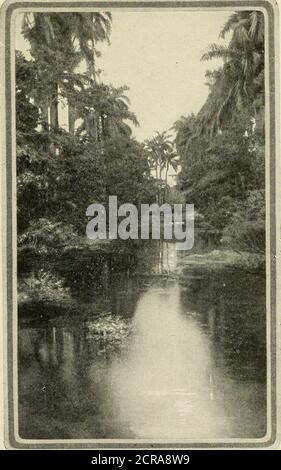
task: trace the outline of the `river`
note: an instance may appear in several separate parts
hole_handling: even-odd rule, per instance
[[[42,316],[39,312],[31,318],[19,317],[19,433],[22,438],[53,439],[113,438],[118,439],[168,439],[251,438],[263,437],[266,432],[266,417],[265,284],[264,277],[243,272],[228,271],[210,275],[187,273],[183,276],[178,276],[177,269],[181,254],[176,251],[174,243],[150,241],[138,251],[131,261],[121,256],[100,257],[98,278],[91,282],[89,262],[82,275],[77,265],[73,267],[73,274],[79,272],[78,280],[84,288],[77,294],[81,306],[79,312]],[[83,278],[90,279],[85,285]]]

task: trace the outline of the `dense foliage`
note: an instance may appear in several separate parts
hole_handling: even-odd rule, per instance
[[[129,122],[138,125],[135,115],[130,111],[125,86],[120,88],[98,82],[95,60],[98,54],[96,46],[98,42],[109,39],[111,17],[109,13],[83,14],[70,14],[55,13],[47,14],[24,15],[23,33],[30,43],[31,60],[27,60],[21,52],[16,53],[17,158],[18,233],[20,246],[32,245],[34,250],[42,254],[48,245],[59,246],[80,235],[85,235],[87,206],[95,202],[106,203],[109,195],[117,195],[120,203],[127,202],[137,204],[141,201],[150,202],[155,200],[155,181],[150,175],[147,153],[144,147],[132,137]],[[69,117],[68,132],[60,127],[59,118],[60,103],[68,105]],[[77,72],[77,66],[85,61],[87,67],[85,74]]]
[[[264,28],[263,15],[259,12],[244,11],[233,14],[220,32],[223,38],[228,32],[231,37],[227,46],[211,45],[201,59],[223,58],[223,64],[221,68],[206,74],[210,91],[206,102],[197,115],[184,116],[175,123],[177,150],[180,156],[181,171],[179,177],[179,187],[185,194],[187,202],[192,202],[203,218],[205,226],[216,235],[217,244],[221,242],[240,249],[255,251],[264,251],[265,241],[265,201],[264,108]]]
[[[133,139],[130,124],[138,125],[137,118],[130,109],[126,86],[117,88],[101,82],[95,59],[99,56],[98,45],[101,41],[109,41],[112,19],[109,13],[78,13],[24,14],[23,35],[29,41],[31,58],[27,59],[21,52],[16,52],[16,94],[18,230],[20,247],[29,246],[41,253],[49,246],[61,246],[76,237],[85,236],[86,208],[93,202],[106,203],[109,195],[117,195],[120,203],[130,202],[135,204],[181,200],[181,194],[169,188],[167,171],[172,167],[176,171],[179,165],[178,187],[187,202],[194,203],[200,222],[218,244],[223,243],[235,248],[254,251],[264,251],[265,228],[264,187],[264,23],[261,12],[242,11],[232,15],[222,29],[221,36],[230,35],[227,46],[211,45],[201,59],[222,58],[223,64],[218,70],[206,72],[209,95],[198,115],[192,114],[177,121],[174,126],[176,133],[175,143],[166,132],[157,134],[142,144]],[[66,106],[68,111],[68,130],[61,128],[59,116],[61,106]]]

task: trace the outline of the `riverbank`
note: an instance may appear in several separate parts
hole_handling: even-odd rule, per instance
[[[104,259],[108,256],[114,256],[117,252],[121,257],[126,250],[117,240],[90,240],[84,237],[78,237],[70,243],[58,245],[44,250],[45,246],[26,245],[19,250],[18,257],[18,265],[20,273],[18,277],[18,307],[20,312],[31,314],[39,311],[44,316],[51,312],[53,316],[58,312],[69,312],[77,310],[81,304],[79,296],[73,295],[73,287],[80,283],[87,273],[88,262],[90,261],[92,269],[95,270],[95,264],[101,264],[99,260]],[[96,269],[96,277],[100,276],[100,270]],[[66,273],[71,274],[71,279],[67,279]]]
[[[253,253],[222,249],[217,249],[201,254],[187,254],[182,257],[181,258],[178,263],[178,274],[183,275],[188,271],[196,271],[201,273],[208,272],[216,272],[227,269],[236,270],[234,269],[244,270],[248,272],[256,273],[265,269],[265,255],[261,253]]]
[[[59,314],[75,314],[82,306],[83,291],[104,292],[111,288],[112,278],[114,274],[118,276],[122,273],[130,277],[136,276],[135,267],[139,256],[145,257],[144,251],[148,242],[143,242],[141,249],[139,244],[130,244],[113,240],[98,240],[94,241],[81,239],[76,243],[60,248],[57,252],[57,258],[33,261],[33,257],[24,260],[28,267],[28,272],[18,278],[18,307],[21,316],[38,317],[44,317],[55,316]],[[207,252],[177,252],[175,268],[161,271],[156,275],[183,279],[192,276],[203,276],[212,273],[219,273],[225,271],[239,271],[255,274],[265,270],[265,255],[258,253],[240,252],[232,250],[220,249],[215,249]],[[144,275],[152,276],[157,274],[147,271]]]

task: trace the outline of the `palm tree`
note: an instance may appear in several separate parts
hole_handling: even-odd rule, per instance
[[[73,33],[73,42],[77,41],[83,58],[86,60],[87,68],[87,77],[95,83],[96,81],[96,76],[97,72],[95,66],[95,60],[100,54],[96,47],[96,43],[105,41],[109,43],[109,39],[111,31],[111,26],[112,18],[111,13],[107,12],[84,13],[74,12],[70,14],[68,21],[71,25]],[[68,108],[69,126],[70,133],[74,133],[76,116],[76,110],[70,101]],[[89,117],[91,121],[89,125],[92,134],[98,134],[98,124],[94,109]]]
[[[232,40],[238,43],[246,43],[250,40],[254,40],[257,46],[261,46],[263,49],[264,41],[264,21],[263,14],[258,11],[240,11],[231,15],[221,30],[220,35],[223,39],[228,32],[233,32]]]
[[[176,154],[174,149],[174,145],[172,141],[170,136],[165,132],[160,133],[156,131],[156,135],[152,138],[145,141],[145,149],[148,155],[148,161],[151,169],[155,170],[155,174],[158,185],[157,203],[161,203],[161,191],[164,185],[166,193],[167,186],[168,170],[171,164],[176,169]],[[163,177],[162,179],[163,170],[165,170],[165,176],[163,181]],[[165,182],[165,185],[162,183]]]
[[[95,139],[102,145],[108,138],[131,134],[131,130],[127,122],[130,121],[135,125],[139,125],[135,115],[129,109],[129,100],[125,93],[128,88],[124,87],[115,88],[109,85],[95,83],[90,87],[86,87],[83,92],[79,91],[79,103],[77,103],[77,116],[83,120],[83,124],[79,127],[79,132],[86,130],[89,136]],[[91,128],[93,114],[96,124],[95,128]]]
[[[107,86],[103,85],[104,95],[100,95],[99,103],[97,107],[97,113],[99,117],[101,125],[101,131],[103,139],[109,138],[109,136],[128,135],[132,132],[126,121],[132,122],[135,126],[139,125],[135,114],[129,110],[129,106],[130,102],[128,97],[123,93],[129,89],[126,87],[113,88],[112,86]]]
[[[59,60],[63,60],[67,57],[68,72],[72,72],[79,63],[81,59],[85,59],[87,64],[87,74],[94,82],[96,78],[95,65],[95,57],[99,54],[95,46],[97,42],[106,40],[108,42],[111,28],[111,13],[84,13],[74,12],[72,13],[33,13],[32,16],[28,13],[24,14],[22,27],[24,36],[28,39],[31,45],[31,52],[34,57],[41,60],[43,55],[45,59],[50,61],[57,68]],[[54,83],[51,95],[45,104],[41,106],[44,116],[47,117],[46,106],[50,105],[51,126],[58,128],[58,83]],[[71,100],[69,100],[69,125],[70,131],[74,133],[75,119],[75,110],[72,105]],[[61,53],[63,48],[64,54]]]
[[[29,42],[31,46],[31,53],[37,63],[41,64],[40,70],[45,70],[45,77],[42,73],[41,79],[45,82],[46,87],[41,96],[37,94],[38,106],[41,110],[42,116],[48,123],[48,108],[50,108],[50,123],[51,127],[58,128],[58,103],[59,83],[62,77],[64,69],[73,69],[79,62],[79,57],[73,47],[71,31],[65,20],[63,14],[53,13],[25,13],[23,17],[22,30],[24,36]]]
[[[232,36],[227,46],[212,44],[207,52],[202,56],[202,60],[210,60],[214,58],[219,58],[223,59],[223,66],[217,71],[207,73],[208,83],[210,87],[210,93],[207,101],[201,110],[198,116],[202,131],[212,134],[220,129],[223,121],[229,119],[235,110],[241,111],[243,108],[251,109],[255,115],[264,95],[263,84],[264,58],[264,49],[263,40],[264,36],[263,15],[259,12],[244,11],[233,14],[224,26],[220,34],[223,38],[227,33],[231,32]]]

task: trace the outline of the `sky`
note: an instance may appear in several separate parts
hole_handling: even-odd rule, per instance
[[[131,102],[131,109],[136,115],[140,124],[139,128],[133,128],[133,134],[140,141],[152,137],[155,132],[169,130],[173,124],[180,116],[198,112],[206,99],[209,90],[205,84],[205,73],[207,69],[213,69],[220,65],[220,61],[204,62],[199,60],[210,43],[224,43],[219,37],[220,29],[231,13],[230,11],[165,11],[125,11],[113,12],[113,21],[110,45],[100,44],[98,48],[102,53],[102,57],[98,61],[98,67],[104,70],[99,80],[117,86],[127,85],[130,89],[127,93]],[[21,17],[16,21],[16,48],[26,52],[28,44],[23,42],[20,32]],[[61,109],[61,118],[66,126],[67,113]]]
[[[220,61],[205,62],[199,60],[210,43],[221,42],[218,37],[220,29],[229,16],[230,12],[177,12],[168,10],[157,12],[121,12],[113,14],[111,45],[100,48],[103,54],[99,63],[104,72],[102,76],[103,80],[117,86],[125,84],[131,88],[128,93],[131,103],[132,109],[136,114],[141,126],[133,131],[139,141],[151,137],[156,130],[163,131],[169,129],[180,116],[199,111],[207,96],[209,90],[205,84],[205,73],[208,68],[214,68],[219,65]]]

